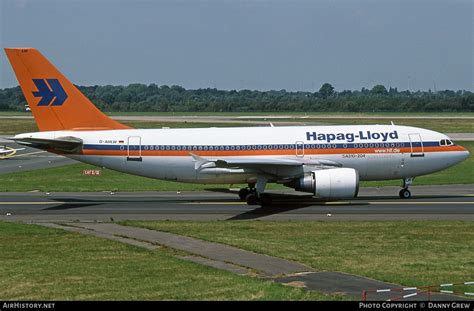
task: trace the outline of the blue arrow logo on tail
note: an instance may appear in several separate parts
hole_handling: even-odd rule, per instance
[[[64,103],[68,96],[61,85],[57,79],[32,79],[38,90],[39,91],[32,92],[34,97],[41,97],[41,99],[37,105],[38,106],[60,106]]]

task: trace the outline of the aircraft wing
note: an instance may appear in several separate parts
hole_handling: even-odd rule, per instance
[[[244,169],[250,169],[253,171],[258,171],[274,175],[280,175],[279,171],[284,174],[288,174],[289,170],[280,170],[284,168],[289,169],[297,169],[305,166],[312,166],[316,169],[325,169],[337,167],[341,167],[341,164],[330,160],[318,159],[304,159],[300,160],[292,159],[273,159],[265,158],[261,159],[257,158],[236,158],[216,159],[206,158],[190,153],[190,155],[195,159],[195,169],[199,171],[208,169],[217,168]],[[278,176],[282,178],[287,176]]]
[[[58,151],[66,153],[74,153],[78,151],[82,148],[83,141],[79,138],[70,136],[53,139],[37,138],[30,137],[14,138],[10,138],[19,144],[26,145],[36,148],[44,150],[51,150]]]

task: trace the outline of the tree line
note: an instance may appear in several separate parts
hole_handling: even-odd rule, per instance
[[[79,90],[90,99],[101,110],[111,112],[258,112],[310,111],[319,112],[474,112],[474,93],[462,90],[424,91],[400,91],[396,88],[389,87],[389,89],[382,85],[376,85],[370,89],[336,91],[331,84],[325,82],[317,92],[292,91],[280,90],[261,91],[253,90],[219,90],[215,88],[195,89],[186,89],[180,86],[133,84],[126,86],[78,86]],[[25,110],[26,101],[19,87],[0,89],[0,111],[18,111]]]

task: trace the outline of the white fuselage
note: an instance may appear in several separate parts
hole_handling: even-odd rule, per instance
[[[196,161],[192,154],[208,159],[261,158],[298,160],[306,164],[300,167],[276,168],[271,182],[277,182],[280,176],[297,177],[315,168],[314,162],[326,161],[357,170],[361,180],[373,180],[396,179],[419,176],[435,172],[451,166],[467,158],[470,153],[458,145],[441,145],[441,140],[449,139],[446,135],[429,130],[419,128],[393,125],[356,125],[352,126],[302,126],[280,127],[212,128],[180,129],[144,129],[89,131],[56,131],[21,134],[16,137],[34,137],[52,139],[71,136],[83,139],[83,150],[78,154],[66,154],[69,158],[127,173],[159,179],[198,183],[246,183],[258,174],[258,168],[246,169],[224,169],[198,172],[195,165]]]

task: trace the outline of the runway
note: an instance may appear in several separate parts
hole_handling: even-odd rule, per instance
[[[0,220],[24,221],[28,222],[75,221],[117,221],[130,219],[139,220],[192,220],[196,221],[213,220],[322,220],[326,221],[347,220],[474,220],[474,190],[472,185],[457,185],[453,186],[424,186],[412,187],[413,198],[406,200],[398,199],[398,187],[371,188],[362,188],[358,199],[329,202],[321,202],[307,195],[291,192],[271,191],[274,203],[271,207],[249,206],[238,199],[235,193],[215,192],[177,192],[97,193],[2,193],[0,204]]]

